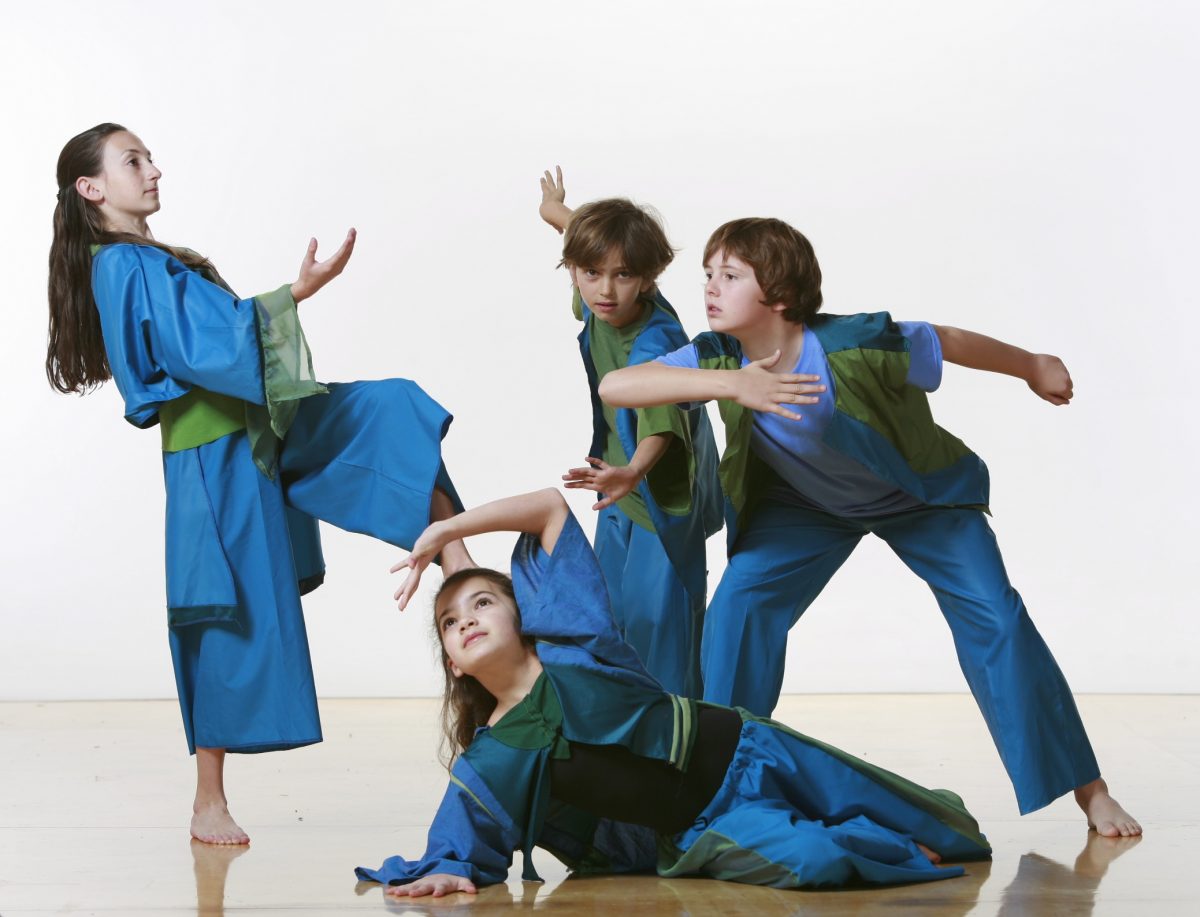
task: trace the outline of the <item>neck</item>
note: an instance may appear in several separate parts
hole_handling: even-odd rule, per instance
[[[121,233],[133,235],[153,240],[153,236],[149,228],[145,217],[119,213],[103,213],[103,222],[105,230],[112,233]]]
[[[753,361],[768,357],[778,350],[782,355],[774,368],[775,372],[790,373],[799,357],[803,345],[804,325],[781,319],[767,327],[743,334],[735,334],[742,347],[743,353],[748,360]]]
[[[516,665],[509,664],[491,671],[472,673],[480,683],[497,701],[496,707],[489,722],[493,723],[523,700],[530,692],[543,669],[537,654],[530,650]]]

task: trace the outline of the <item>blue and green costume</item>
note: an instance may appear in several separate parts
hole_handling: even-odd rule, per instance
[[[706,700],[743,706],[763,716],[772,712],[782,687],[787,633],[867,532],[880,537],[930,586],[951,629],[960,664],[1015,788],[1021,813],[1032,811],[1100,775],[1098,766],[1065,679],[1008,578],[995,539],[985,517],[990,487],[986,466],[966,445],[934,423],[926,394],[940,383],[941,355],[934,330],[925,325],[936,353],[921,385],[914,384],[913,338],[885,313],[842,316],[817,314],[808,324],[799,371],[817,373],[830,391],[799,423],[782,421],[811,439],[822,465],[772,468],[766,460],[770,439],[755,439],[766,417],[733,402],[719,402],[728,440],[720,469],[729,526],[729,563],[707,612],[702,652]],[[662,362],[711,369],[738,369],[747,362],[736,338],[710,331]],[[862,506],[831,507],[816,496],[836,492],[839,475],[852,492],[872,491]]]
[[[516,849],[525,853],[524,879],[537,879],[530,853],[539,845],[581,873],[655,870],[665,877],[697,875],[776,887],[819,887],[856,881],[879,883],[924,881],[962,875],[962,868],[935,868],[913,843],[920,842],[955,861],[988,857],[991,850],[959,798],[947,791],[931,791],[778,724],[746,713],[731,763],[718,790],[688,828],[675,835],[654,835],[648,828],[599,818],[552,798],[550,761],[571,757],[573,743],[623,747],[637,755],[686,770],[694,741],[699,702],[663,692],[622,638],[611,613],[602,574],[579,524],[571,517],[548,556],[531,534],[520,537],[513,555],[512,574],[524,634],[533,638],[544,670],[528,695],[493,726],[481,728],[452,768],[450,784],[430,828],[426,853],[418,861],[392,856],[377,869],[357,868],[358,878],[399,885],[436,873],[454,874],[481,886],[504,881]]]
[[[586,321],[578,339],[590,389],[593,411],[593,439],[589,455],[600,457],[611,465],[627,465],[643,438],[664,433],[673,437],[667,451],[634,492],[598,512],[595,547],[620,630],[653,675],[670,691],[694,697],[701,692],[699,652],[707,590],[706,538],[721,528],[722,501],[717,473],[717,452],[710,424],[703,408],[682,409],[672,406],[644,409],[613,409],[602,402],[597,392],[601,378],[609,371],[650,361],[687,343],[688,339],[673,308],[657,290],[641,318],[626,328],[616,329],[589,314],[576,288],[573,303],[574,315]]]
[[[436,485],[458,502],[441,460],[440,442],[452,418],[413,382],[399,379],[322,386],[316,379],[288,286],[251,299],[238,299],[213,271],[192,269],[161,248],[120,243],[94,251],[92,282],[110,368],[125,403],[125,418],[141,429],[161,424],[166,492],[166,562],[168,633],[189,749],[199,746],[254,753],[319,742],[321,734],[300,595],[321,584],[324,573],[317,518],[408,548],[428,523],[431,495]]]

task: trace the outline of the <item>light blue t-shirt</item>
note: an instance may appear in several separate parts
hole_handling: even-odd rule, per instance
[[[920,508],[926,504],[875,475],[867,467],[823,443],[823,435],[834,414],[834,394],[827,359],[817,336],[806,326],[801,355],[792,373],[819,376],[818,383],[827,387],[815,404],[783,406],[805,417],[799,423],[770,413],[754,412],[751,446],[754,452],[779,476],[785,486],[772,487],[766,499],[814,508],[837,515],[852,517],[878,516]],[[942,353],[935,327],[925,322],[898,322],[898,329],[911,343],[908,383],[930,393],[940,385],[942,370]],[[691,344],[656,359],[664,365],[699,368],[697,348]],[[750,361],[743,356],[742,366]]]

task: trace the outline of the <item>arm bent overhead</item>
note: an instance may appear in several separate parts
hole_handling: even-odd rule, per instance
[[[446,544],[474,535],[498,531],[526,532],[537,535],[546,554],[551,553],[570,511],[563,497],[554,489],[545,489],[489,502],[449,518],[431,523],[417,540],[410,555],[390,569],[393,573],[408,568],[410,572],[394,597],[402,611],[415,592],[423,571]]]

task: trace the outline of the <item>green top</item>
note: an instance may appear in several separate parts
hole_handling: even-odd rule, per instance
[[[654,469],[656,478],[688,482],[687,449],[679,448],[685,441],[684,418],[674,404],[636,409],[638,444],[651,435],[671,433],[675,438]],[[655,307],[648,303],[637,320],[619,329],[588,314],[590,351],[598,385],[607,373],[626,367],[634,343]],[[601,402],[606,431],[604,451],[600,458],[611,466],[627,466],[630,460],[618,435],[616,410],[606,403]],[[634,522],[650,532],[655,529],[643,498],[636,489],[617,502],[617,506]],[[572,305],[576,318],[584,319],[582,300],[576,289]],[[683,512],[687,512],[690,494],[682,494]],[[663,505],[664,512],[672,512],[672,507]]]

